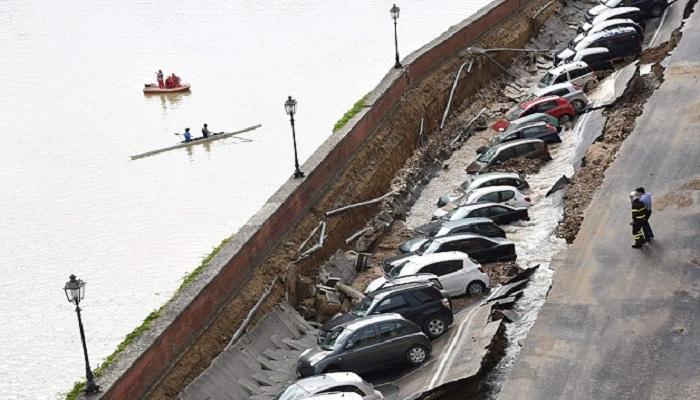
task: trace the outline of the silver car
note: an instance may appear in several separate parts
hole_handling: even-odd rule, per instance
[[[559,96],[569,101],[577,112],[578,113],[587,107],[589,101],[582,88],[570,82],[566,82],[562,83],[556,84],[542,88],[534,88],[531,93],[531,98],[536,98],[554,95]]]
[[[521,176],[515,173],[503,172],[491,172],[469,177],[457,188],[451,192],[443,194],[438,200],[437,205],[441,207],[449,203],[457,203],[470,191],[479,188],[491,186],[499,186],[504,185],[513,186],[522,192],[527,192],[529,185],[527,181]]]
[[[301,379],[288,386],[273,398],[273,400],[296,400],[305,399],[318,394],[325,393],[353,392],[362,395],[361,400],[381,400],[385,398],[380,392],[374,389],[372,385],[364,381],[361,377],[354,373],[350,372],[333,372]]]

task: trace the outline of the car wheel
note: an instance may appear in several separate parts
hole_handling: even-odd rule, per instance
[[[570,122],[572,118],[571,117],[570,115],[566,114],[562,115],[558,119],[560,126]]]
[[[585,103],[581,100],[577,100],[579,99],[572,101],[572,105],[577,112],[579,112],[584,109],[585,105]]]
[[[420,365],[427,359],[428,355],[426,348],[421,345],[413,345],[407,350],[406,356],[408,363],[412,365],[412,366],[416,366]]]
[[[425,323],[424,330],[428,336],[432,339],[434,339],[444,334],[447,329],[447,324],[445,318],[439,315],[433,315],[428,318]]]
[[[479,296],[485,293],[486,289],[486,287],[483,282],[477,281],[473,281],[468,284],[466,290],[466,294],[471,297],[474,297]]]
[[[650,15],[652,18],[656,18],[660,17],[663,13],[663,8],[661,5],[655,4],[650,10]]]

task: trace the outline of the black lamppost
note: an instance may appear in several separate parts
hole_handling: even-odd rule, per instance
[[[294,177],[295,179],[304,177],[304,173],[300,170],[298,161],[297,150],[295,135],[294,115],[296,111],[296,107],[297,101],[290,96],[289,96],[284,105],[286,113],[290,116],[290,120],[292,129],[294,150],[295,164],[295,168]]]
[[[99,391],[99,385],[95,384],[94,380],[94,376],[90,367],[89,362],[84,331],[81,316],[81,310],[78,303],[84,298],[85,290],[85,282],[77,279],[75,275],[70,275],[69,280],[64,287],[65,294],[69,302],[76,305],[76,311],[78,319],[79,327],[84,353],[86,372],[86,380],[85,393],[93,393]]]
[[[395,63],[394,67],[397,68],[401,68],[402,66],[399,60],[398,46],[397,35],[397,20],[399,16],[400,8],[398,7],[394,4],[390,11],[391,16],[394,22],[395,44]]]

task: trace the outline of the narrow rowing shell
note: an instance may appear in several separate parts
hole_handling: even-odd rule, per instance
[[[143,93],[171,93],[187,91],[189,90],[191,85],[188,83],[184,83],[180,86],[175,88],[161,88],[156,84],[147,84],[143,89]]]

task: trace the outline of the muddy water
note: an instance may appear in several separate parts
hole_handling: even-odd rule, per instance
[[[84,373],[75,313],[60,290],[71,272],[88,281],[83,314],[93,368],[113,350],[118,342],[173,293],[185,273],[193,269],[212,246],[238,229],[294,170],[289,124],[282,106],[287,94],[297,97],[297,139],[302,163],[328,136],[335,121],[359,98],[376,85],[394,62],[393,25],[388,12],[392,2],[375,0],[359,2],[333,1],[264,2],[230,1],[89,1],[7,0],[0,2],[0,34],[2,90],[0,97],[0,131],[4,133],[0,154],[0,270],[4,275],[0,288],[0,340],[4,354],[0,366],[0,391],[2,399],[45,399],[68,387]],[[431,2],[403,0],[398,27],[400,53],[403,57],[484,6],[489,0]],[[231,131],[262,122],[263,128],[244,136],[252,141],[229,139],[133,161],[128,156],[174,144],[185,126],[197,131],[205,121],[213,131]],[[142,83],[152,81],[157,68],[176,73],[193,86],[187,95],[143,96]]]

